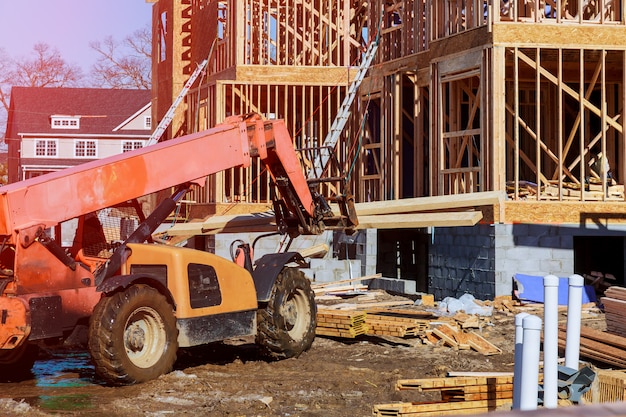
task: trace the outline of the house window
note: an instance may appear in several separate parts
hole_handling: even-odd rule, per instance
[[[164,62],[166,59],[166,46],[167,24],[167,12],[162,12],[159,20],[158,43],[158,51],[157,55],[159,60],[158,62]]]
[[[76,140],[74,148],[74,156],[78,158],[85,158],[90,157],[94,158],[97,157],[97,144],[95,140]]]
[[[139,140],[137,141],[123,141],[122,144],[122,152],[127,152],[138,149],[142,148],[144,145],[144,141]]]
[[[144,128],[147,129],[151,129],[151,116],[145,116],[144,119]]]
[[[35,157],[56,157],[57,153],[58,145],[57,140],[46,140],[43,139],[35,141]]]
[[[51,116],[51,127],[54,129],[80,129],[80,117],[55,116]]]

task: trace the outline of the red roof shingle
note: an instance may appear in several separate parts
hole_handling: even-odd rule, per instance
[[[17,138],[20,133],[83,134],[116,134],[120,135],[139,134],[145,134],[150,132],[125,130],[114,132],[115,128],[150,102],[152,93],[148,90],[116,89],[76,88],[12,87],[11,98],[6,138]],[[51,129],[50,118],[53,115],[81,116],[79,130],[73,129]]]

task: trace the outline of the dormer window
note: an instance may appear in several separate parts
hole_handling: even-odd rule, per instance
[[[80,116],[62,116],[52,115],[51,118],[51,128],[56,129],[80,129]]]

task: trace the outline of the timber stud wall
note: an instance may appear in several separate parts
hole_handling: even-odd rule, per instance
[[[154,89],[156,120],[161,118],[197,63],[209,58],[206,72],[190,91],[181,110],[174,119],[170,134],[178,135],[211,127],[231,115],[256,112],[267,118],[283,118],[297,147],[314,147],[322,144],[350,83],[354,78],[366,42],[364,28],[366,14],[360,2],[348,0],[280,1],[270,0],[220,1],[198,0],[157,0],[154,9],[154,41],[155,51],[162,45],[159,37],[166,39],[165,59],[155,65],[156,80]],[[193,199],[199,202],[266,202],[270,199],[267,175],[261,166],[254,164],[249,169],[234,169],[212,176],[204,192],[196,194]],[[338,155],[343,166],[336,168],[346,171],[359,147],[343,143],[338,146]],[[347,135],[355,135],[348,126]],[[307,155],[303,155],[304,164],[308,161]]]

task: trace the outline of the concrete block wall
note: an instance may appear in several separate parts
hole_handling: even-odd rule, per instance
[[[431,243],[429,247],[429,293],[433,294],[439,301],[447,296],[458,297],[466,293],[470,293],[479,299],[492,299],[495,294],[495,250],[496,244],[495,231],[492,226],[480,224],[472,227],[431,228]]]
[[[605,237],[614,236],[622,238],[626,233],[626,225],[613,225],[609,226],[596,222],[588,222],[584,224],[546,225],[535,224],[495,225],[497,238],[496,257],[496,284],[497,294],[509,294],[512,287],[512,279],[515,273],[543,276],[551,274],[561,277],[567,277],[576,272],[575,268],[574,237]]]
[[[497,295],[510,294],[512,290],[512,281],[515,274],[520,273],[531,275],[544,276],[551,274],[559,276],[568,276],[574,273],[573,229],[566,227],[554,225],[506,224],[496,224],[496,265],[495,283]]]
[[[574,273],[574,236],[623,236],[626,232],[626,226],[614,226],[607,228],[597,224],[578,225],[516,224],[506,224],[484,225],[480,224],[473,227],[443,228],[434,228],[429,251],[429,291],[438,299],[448,296],[458,297],[467,291],[477,298],[488,299],[494,296],[511,294],[513,286],[513,278],[516,273],[541,276],[552,274],[562,277],[567,277]]]

